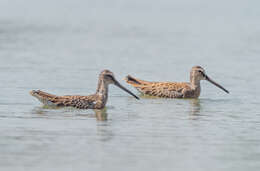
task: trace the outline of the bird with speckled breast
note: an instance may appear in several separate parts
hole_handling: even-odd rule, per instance
[[[73,107],[81,109],[101,109],[105,107],[108,97],[108,88],[110,84],[113,84],[125,91],[136,98],[136,99],[140,99],[137,96],[130,91],[124,87],[115,79],[114,75],[111,71],[107,70],[105,70],[100,73],[99,77],[98,86],[95,94],[87,96],[73,95],[72,95],[59,96],[51,94],[38,90],[34,90],[30,91],[30,94],[35,97],[46,106],[57,107]]]
[[[227,93],[229,93],[229,91],[227,90],[219,84],[214,81],[207,75],[206,74],[204,69],[200,66],[195,66],[191,68],[190,77],[190,82],[153,82],[141,80],[133,77],[129,75],[125,78],[126,82],[133,86],[134,87],[140,92],[145,95],[160,97],[165,98],[198,98],[200,95],[201,90],[200,81],[202,80],[206,80],[218,87]]]

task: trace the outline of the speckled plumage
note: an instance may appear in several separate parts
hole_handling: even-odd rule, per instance
[[[60,107],[64,107],[68,106],[83,109],[101,109],[105,107],[108,97],[108,88],[109,84],[113,84],[117,86],[130,94],[136,98],[140,99],[131,92],[122,86],[115,78],[112,72],[108,70],[103,70],[99,76],[99,80],[97,90],[95,94],[87,96],[73,95],[58,96],[56,95],[51,94],[38,90],[34,90],[30,91],[30,94],[35,97],[41,102],[45,105],[49,106]]]
[[[130,84],[135,87],[138,91],[145,95],[147,95],[166,98],[198,98],[200,95],[201,90],[200,83],[201,80],[207,80],[209,81],[223,90],[228,93],[230,93],[228,91],[218,84],[212,80],[206,75],[205,71],[202,67],[198,66],[194,66],[191,71],[190,74],[190,82],[153,82],[137,79],[129,75],[125,78],[126,82]]]

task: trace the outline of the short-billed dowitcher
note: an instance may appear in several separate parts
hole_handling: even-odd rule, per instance
[[[198,66],[194,66],[191,70],[190,75],[190,82],[153,82],[141,80],[135,78],[129,75],[125,78],[126,82],[130,84],[135,87],[138,91],[145,95],[155,96],[159,97],[170,98],[198,98],[200,94],[201,90],[200,83],[201,80],[206,80],[225,91],[226,93],[230,92],[224,88],[220,85],[214,81],[208,76],[206,75],[205,71],[202,67]]]
[[[47,106],[60,107],[64,107],[69,106],[78,108],[83,109],[101,109],[105,107],[108,97],[108,90],[109,84],[113,84],[135,97],[136,99],[140,99],[137,96],[130,91],[124,87],[115,79],[114,75],[111,71],[107,70],[105,70],[100,73],[99,77],[98,86],[95,94],[87,96],[72,95],[58,96],[47,93],[39,90],[35,91],[35,90],[30,91],[30,94],[35,97],[45,105]]]

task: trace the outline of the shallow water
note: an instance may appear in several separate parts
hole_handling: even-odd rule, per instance
[[[260,149],[259,80],[260,45],[259,1],[223,1],[193,0],[145,1],[82,1],[41,1],[27,0],[27,2],[3,0],[0,3],[0,85],[1,90],[0,103],[0,170],[7,170],[151,170],[238,170],[260,170]],[[80,110],[69,108],[61,108],[55,109],[42,107],[38,101],[29,95],[30,90],[39,89],[59,95],[68,94],[90,94],[95,91],[99,72],[104,69],[112,70],[120,82],[136,93],[138,92],[121,80],[128,74],[147,80],[162,81],[189,81],[189,69],[195,65],[202,65],[206,70],[208,75],[232,92],[228,94],[207,82],[202,82],[202,94],[198,100],[142,98],[139,102],[114,86],[110,87],[108,104],[104,111]]]

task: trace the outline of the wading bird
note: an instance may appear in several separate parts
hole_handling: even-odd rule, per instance
[[[190,75],[190,82],[153,82],[137,79],[129,75],[125,78],[126,82],[130,84],[134,87],[140,92],[145,95],[168,98],[198,98],[200,95],[201,90],[200,81],[203,80],[207,80],[227,93],[229,93],[230,92],[214,81],[208,76],[206,75],[205,71],[202,67],[198,66],[194,66],[191,70]]]
[[[114,75],[111,71],[107,70],[105,70],[100,73],[99,77],[98,86],[95,94],[87,96],[74,95],[70,95],[60,96],[50,94],[39,90],[35,91],[35,90],[30,91],[30,94],[35,97],[46,106],[59,107],[64,107],[68,106],[83,109],[101,109],[105,107],[108,97],[108,90],[109,84],[113,84],[125,91],[133,96],[137,99],[139,99],[137,96],[130,91],[124,87],[115,79]]]

